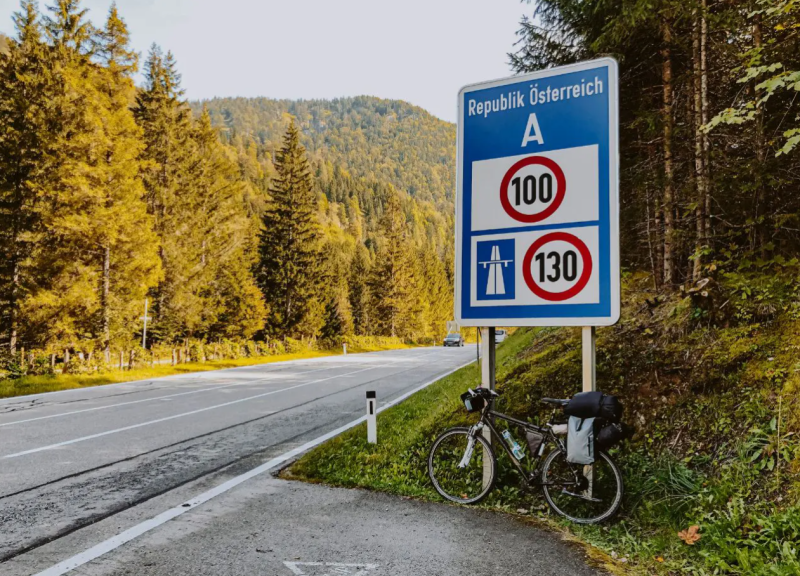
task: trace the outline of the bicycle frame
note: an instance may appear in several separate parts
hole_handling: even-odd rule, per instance
[[[476,432],[480,432],[483,427],[487,427],[493,436],[503,448],[516,470],[526,481],[527,485],[543,486],[542,482],[536,480],[536,471],[547,444],[553,444],[565,451],[564,443],[553,433],[551,426],[540,426],[525,422],[493,410],[493,401],[486,404],[481,413],[481,417],[475,426]],[[498,431],[493,422],[495,418],[521,427],[526,431],[533,431],[543,434],[545,438],[540,447],[537,454],[530,454],[531,458],[536,458],[534,471],[530,477]]]

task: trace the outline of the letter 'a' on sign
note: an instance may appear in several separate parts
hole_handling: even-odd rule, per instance
[[[601,326],[616,323],[620,313],[618,162],[618,72],[615,60],[606,58],[468,86],[459,92],[457,179],[455,317],[461,326]]]

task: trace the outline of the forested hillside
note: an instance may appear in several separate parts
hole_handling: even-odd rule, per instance
[[[455,126],[434,117],[422,109],[400,101],[361,96],[330,101],[318,100],[287,101],[262,98],[216,98],[206,102],[192,104],[196,113],[204,106],[208,109],[214,125],[220,127],[225,138],[231,142],[248,144],[251,140],[265,153],[274,156],[285,128],[287,114],[295,118],[303,135],[302,141],[315,161],[327,164],[325,170],[330,171],[330,166],[343,166],[353,177],[388,183],[420,200],[431,201],[449,215],[453,205],[455,162]]]
[[[360,97],[329,102],[215,101],[191,108],[181,89],[178,65],[172,55],[153,45],[144,63],[144,85],[133,85],[140,58],[130,48],[126,24],[114,6],[102,28],[89,22],[79,0],[57,0],[40,13],[35,2],[25,0],[15,17],[16,33],[0,58],[0,359],[12,375],[35,372],[104,370],[122,354],[151,359],[155,348],[182,347],[187,358],[204,359],[204,346],[229,340],[226,350],[259,350],[252,338],[276,348],[289,338],[335,345],[348,336],[386,336],[418,342],[441,336],[452,313],[452,167],[453,127],[408,104]],[[146,350],[141,348],[145,301],[149,302]]]

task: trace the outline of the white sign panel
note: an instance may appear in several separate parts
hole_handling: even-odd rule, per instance
[[[455,314],[461,326],[589,326],[614,324],[619,317],[618,160],[618,85],[616,61],[603,59],[465,87],[459,94]]]

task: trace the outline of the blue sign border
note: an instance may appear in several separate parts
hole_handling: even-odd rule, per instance
[[[613,59],[605,58],[593,61],[466,87],[459,93],[459,112],[456,238],[456,318],[462,326],[511,325],[610,325],[619,319],[619,263],[617,173],[618,156],[617,65]],[[593,304],[570,304],[524,305],[503,304],[474,306],[470,305],[472,245],[473,237],[518,232],[586,227],[597,226],[599,230],[599,274],[600,302]],[[598,145],[599,189],[599,217],[597,221],[522,226],[497,230],[472,231],[472,165],[477,161],[578,147]],[[588,97],[583,100],[567,100],[532,106],[530,100],[533,86],[556,88],[579,85],[596,78],[603,82],[606,88],[600,107]],[[519,90],[524,94],[525,107],[490,113],[491,117],[468,113],[467,100],[490,101],[514,94]],[[531,143],[523,149],[520,145],[524,127],[530,112],[536,112],[545,142],[541,145]]]

